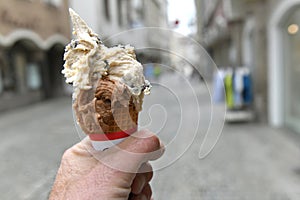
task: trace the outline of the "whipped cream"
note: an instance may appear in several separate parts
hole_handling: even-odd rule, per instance
[[[149,94],[151,87],[149,81],[146,81],[143,74],[143,65],[136,60],[136,56],[133,47],[129,45],[123,46],[121,45],[109,48],[105,46],[99,38],[80,16],[71,9],[70,10],[70,14],[73,25],[73,34],[75,37],[66,47],[64,57],[65,62],[63,71],[62,72],[66,78],[66,82],[73,84],[74,88],[73,98],[76,99],[81,89],[82,90],[89,90],[94,88],[98,80],[103,76],[107,76],[112,80],[119,81],[125,84],[134,97],[138,98],[142,93]]]

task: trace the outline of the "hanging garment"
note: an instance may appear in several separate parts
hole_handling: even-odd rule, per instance
[[[252,103],[253,98],[252,87],[252,83],[250,73],[245,73],[243,77],[244,88],[243,92],[243,96],[244,104],[248,105]]]
[[[244,90],[243,75],[244,74],[242,70],[243,69],[237,69],[234,74],[233,82],[234,88],[234,106],[237,107],[237,108],[242,106],[243,104],[243,88]]]
[[[225,75],[225,80],[224,78],[225,83],[226,99],[226,103],[228,108],[232,108],[234,107],[234,103],[233,88],[233,74],[231,73],[229,73]]]
[[[220,103],[224,102],[225,98],[224,99],[225,94],[224,83],[224,78],[225,72],[223,70],[219,70],[215,72],[213,78],[213,102],[216,103]]]
[[[149,64],[145,64],[145,70],[144,71],[146,78],[151,80],[152,78],[153,80],[154,74],[154,67],[153,63],[147,63]]]
[[[154,75],[157,79],[160,75],[161,73],[161,68],[159,66],[155,66],[154,69]]]

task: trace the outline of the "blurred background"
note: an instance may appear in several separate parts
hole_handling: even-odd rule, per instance
[[[65,149],[80,141],[74,125],[71,103],[71,86],[67,85],[62,74],[64,46],[71,40],[72,25],[69,18],[68,7],[73,8],[86,21],[108,46],[129,43],[136,47],[137,57],[144,67],[145,76],[154,84],[153,94],[145,100],[145,108],[160,104],[164,109],[151,110],[152,124],[148,126],[147,112],[140,117],[140,124],[157,132],[167,144],[172,143],[182,118],[183,124],[179,132],[184,134],[183,139],[168,149],[166,158],[175,157],[174,162],[170,162],[168,166],[157,171],[152,183],[155,199],[203,199],[207,200],[224,199],[233,200],[254,199],[260,200],[269,199],[300,200],[300,91],[298,87],[300,83],[300,0],[102,0],[0,0],[0,161],[0,199],[47,199],[62,155]],[[214,150],[204,159],[199,159],[199,152],[206,135],[211,130],[218,133],[220,126],[223,132],[219,140],[218,134],[209,135],[212,141],[206,148]],[[159,119],[163,116],[167,119],[162,129],[156,128],[162,125]],[[182,106],[187,113],[182,113],[177,106]],[[175,155],[176,149],[183,151]],[[161,110],[167,114],[162,116]],[[199,117],[199,121],[192,120]]]

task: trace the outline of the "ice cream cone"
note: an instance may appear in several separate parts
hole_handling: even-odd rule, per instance
[[[66,47],[64,58],[65,61],[63,73],[66,78],[66,82],[72,84],[74,88],[73,97],[73,108],[77,122],[85,133],[89,136],[95,149],[102,150],[111,146],[121,141],[137,130],[138,118],[139,111],[141,111],[144,94],[150,94],[151,84],[144,77],[142,64],[137,61],[134,49],[131,45],[120,45],[109,48],[105,46],[99,38],[97,34],[92,31],[80,16],[70,9],[70,13],[73,24],[73,33],[75,37]]]
[[[110,147],[109,143],[114,145],[120,142],[127,137],[133,133],[137,130],[138,118],[138,112],[132,98],[130,92],[127,87],[123,84],[117,81],[110,80],[107,78],[103,78],[98,81],[98,85],[95,92],[95,99],[96,97],[95,105],[96,115],[99,125],[103,132],[99,133],[89,134],[90,139],[93,141],[94,148],[101,149]]]
[[[113,133],[114,132],[119,132],[129,130],[136,128],[138,119],[138,112],[134,103],[131,95],[129,91],[125,85],[113,80],[105,79],[100,79],[98,83],[98,87],[97,87],[95,95],[96,99],[96,109],[98,121],[100,126],[105,134]]]
[[[84,91],[86,90],[81,90],[74,104],[74,108],[78,124],[82,127],[83,131],[89,136],[95,149],[98,150],[102,150],[110,147],[120,142],[133,133],[137,131],[138,117],[139,112],[136,108],[140,105],[136,105],[130,92],[126,85],[118,81],[111,80],[107,76],[99,79],[95,90]]]

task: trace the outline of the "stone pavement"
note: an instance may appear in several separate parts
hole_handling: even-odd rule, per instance
[[[166,153],[161,160],[153,163],[155,169],[160,168],[155,174],[152,184],[156,200],[172,199],[173,200],[192,199],[216,200],[300,200],[300,136],[284,129],[273,129],[264,124],[247,123],[241,124],[225,124],[221,137],[211,154],[203,159],[199,159],[199,152],[205,131],[209,127],[210,117],[210,105],[205,84],[193,83],[198,96],[201,118],[198,134],[193,138],[195,126],[195,117],[197,112],[189,92],[181,81],[176,81],[178,77],[170,77],[169,81],[160,81],[154,88],[153,94],[145,99],[145,110],[149,112],[149,116],[142,114],[140,124],[157,132],[167,146]],[[0,114],[0,128],[1,132],[0,151],[0,199],[40,200],[46,199],[51,188],[60,159],[65,149],[79,141],[74,125],[70,98],[61,98],[33,105],[23,108]],[[216,113],[221,113],[216,120],[222,123],[222,108],[217,108]],[[183,109],[179,110],[174,97]],[[161,121],[165,121],[161,129],[159,128]],[[209,129],[214,130],[218,125],[214,125]],[[182,157],[177,153],[181,151]],[[189,141],[191,137],[194,141]],[[178,158],[175,162],[173,158]]]
[[[59,161],[62,154],[65,149],[78,141],[78,137],[76,137],[71,109],[71,100],[64,98],[42,103],[11,111],[0,115],[0,128],[1,132],[0,149],[0,175],[1,179],[0,190],[0,199],[10,200],[25,199],[31,200],[46,199],[54,178],[57,169],[59,165]]]
[[[202,160],[198,159],[199,145],[194,145],[174,164],[165,169],[158,171],[155,176],[153,183],[156,199],[174,199],[233,200],[300,200],[300,162],[299,139],[293,140],[291,134],[284,130],[275,130],[264,125],[254,124],[242,124],[238,125],[226,125],[222,135],[218,143],[211,154]],[[200,143],[195,140],[194,144]]]

